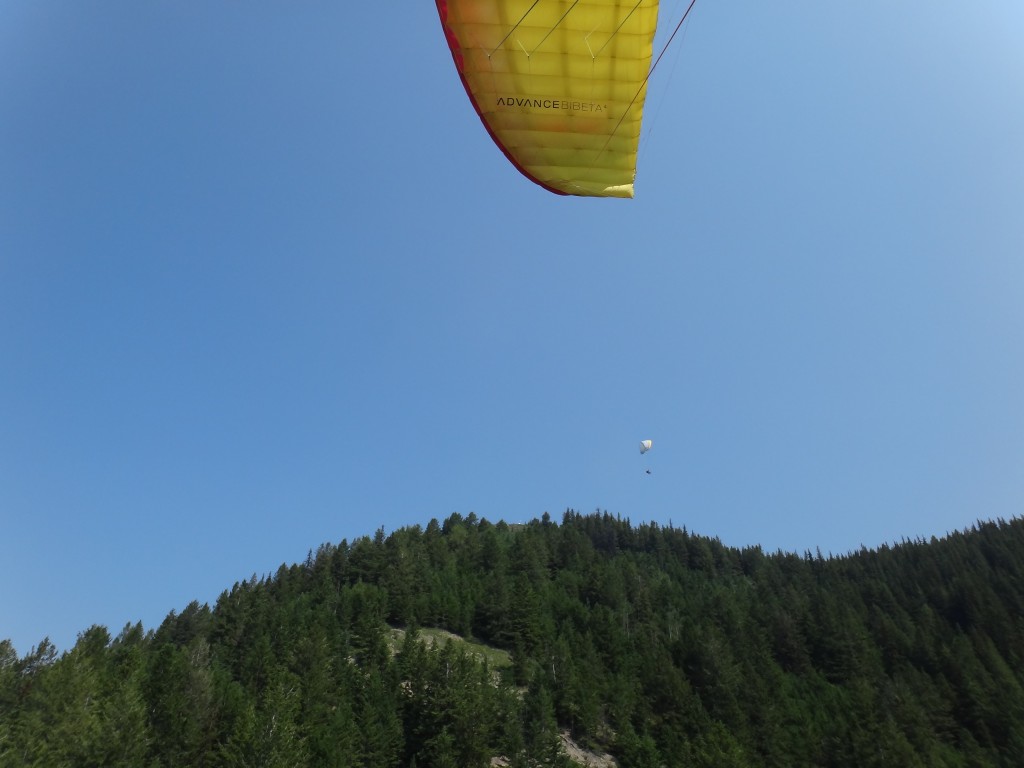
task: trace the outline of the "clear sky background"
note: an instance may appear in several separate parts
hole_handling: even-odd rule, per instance
[[[1020,516],[1024,505],[1024,8],[1020,0],[953,2],[700,1],[651,83],[634,201],[559,198],[523,179],[493,145],[464,95],[432,3],[4,0],[0,9],[0,630],[24,654],[46,635],[63,650],[94,622],[118,632],[129,621],[152,628],[194,599],[211,603],[235,582],[304,559],[310,547],[471,512],[491,520],[523,521],[569,508],[681,526],[733,546],[837,553],[969,527],[977,519]],[[662,5],[663,22],[679,19],[683,3]]]

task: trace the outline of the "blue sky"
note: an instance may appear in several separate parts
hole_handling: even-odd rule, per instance
[[[0,532],[0,632],[23,654],[46,635],[65,650],[94,622],[118,631],[128,621],[153,627],[194,599],[211,602],[234,582],[303,559],[311,547],[471,511],[490,520],[521,521],[570,508],[685,526],[731,545],[835,553],[964,528],[977,519],[1020,516],[1024,491],[1024,8],[1018,0],[945,3],[699,2],[650,84],[635,201],[568,199],[550,195],[518,175],[489,139],[461,89],[432,3],[285,3],[8,0],[0,6]],[[662,5],[663,22],[680,18],[683,2]]]

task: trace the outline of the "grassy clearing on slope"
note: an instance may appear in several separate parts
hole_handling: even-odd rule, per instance
[[[418,629],[418,638],[429,647],[443,648],[450,642],[454,643],[465,652],[486,661],[490,669],[494,671],[510,667],[512,663],[510,654],[506,651],[467,639],[443,629],[427,627]],[[391,628],[392,651],[396,652],[400,648],[405,636],[406,629]]]

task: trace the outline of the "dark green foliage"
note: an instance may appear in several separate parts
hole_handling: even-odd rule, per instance
[[[905,542],[838,558],[734,549],[682,529],[632,524],[615,516],[566,513],[559,525],[548,516],[526,525],[492,524],[471,514],[320,548],[305,561],[237,584],[210,607],[193,603],[148,634],[136,624],[112,639],[104,627],[92,627],[62,656],[46,639],[23,658],[0,641],[0,766],[210,766],[485,768],[499,755],[516,768],[568,765],[562,734],[584,747],[613,753],[624,768],[762,766],[1015,766],[1024,764],[1024,520],[985,522],[941,540]],[[512,662],[491,666],[468,645],[437,641],[416,627],[436,627],[507,650]]]

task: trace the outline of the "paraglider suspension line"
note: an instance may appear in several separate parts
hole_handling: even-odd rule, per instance
[[[616,124],[605,143],[598,154],[598,158],[606,150],[612,138],[616,133],[633,105],[646,86],[665,53],[671,45],[697,0],[691,0],[686,10],[679,21],[639,87]]]
[[[508,32],[496,46],[487,54],[488,58],[503,45],[508,39],[523,22],[530,13],[536,6],[540,0],[535,0],[519,20]]]
[[[574,7],[578,4],[579,0],[575,0],[572,5],[563,15],[559,20],[547,33],[533,49],[535,51],[540,47],[568,15]]]
[[[636,10],[643,2],[643,0],[639,0],[623,19],[606,41],[604,45],[596,52],[591,51],[592,58],[596,59],[608,44],[617,36],[619,32]]]

